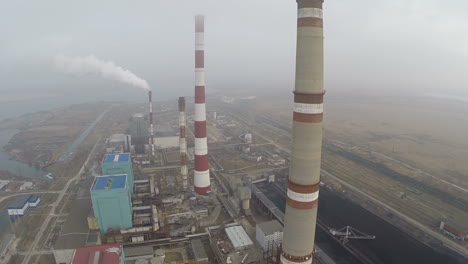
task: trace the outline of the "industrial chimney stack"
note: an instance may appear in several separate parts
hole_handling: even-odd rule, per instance
[[[210,183],[210,176],[208,158],[207,135],[206,113],[205,100],[205,80],[204,57],[204,16],[198,15],[195,18],[195,96],[195,111],[194,115],[195,131],[195,161],[194,184],[195,192],[201,195],[205,195],[211,190]]]
[[[153,117],[153,110],[152,95],[152,91],[150,91],[148,92],[149,102],[149,112],[150,130],[150,135],[151,153],[153,157],[155,154],[154,140],[154,136]]]
[[[323,15],[322,10],[323,0],[297,0],[298,8],[297,33],[296,70],[294,97],[293,130],[293,141],[286,204],[284,234],[280,262],[284,264],[312,263],[315,235],[320,177],[321,158],[322,136],[323,100],[324,93],[323,84]]]
[[[179,109],[179,115],[180,137],[179,141],[180,145],[180,149],[181,167],[181,173],[183,185],[183,188],[186,189],[188,185],[187,181],[188,167],[187,153],[186,130],[186,116],[185,111],[186,113],[185,98],[183,97],[179,97],[178,103]]]

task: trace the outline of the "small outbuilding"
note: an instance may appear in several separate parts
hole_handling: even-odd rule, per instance
[[[466,226],[462,226],[462,225],[451,222],[445,221],[441,221],[439,228],[446,234],[456,239],[464,241],[468,236],[468,227]]]

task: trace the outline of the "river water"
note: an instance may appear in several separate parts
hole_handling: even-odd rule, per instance
[[[42,179],[47,172],[28,165],[28,164],[23,163],[10,159],[9,154],[4,150],[4,146],[6,146],[12,137],[20,131],[12,128],[11,130],[0,130],[0,170],[4,170],[16,175],[31,178],[37,178]]]
[[[4,146],[6,146],[13,136],[20,131],[16,129],[11,129],[9,130],[0,130],[0,170],[4,170],[16,175],[31,178],[43,179],[47,172],[17,161],[11,160],[9,154],[4,150]],[[72,144],[64,154],[59,158],[59,162],[66,162],[72,158],[73,154],[76,150],[87,137],[96,125],[103,117],[107,112],[107,110],[98,116],[80,135],[78,138],[76,138]]]

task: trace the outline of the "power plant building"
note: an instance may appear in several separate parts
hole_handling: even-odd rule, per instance
[[[156,147],[160,149],[166,149],[175,148],[179,147],[179,137],[177,136],[172,136],[170,137],[159,137],[155,138],[155,147]]]
[[[98,220],[99,226],[101,233],[105,234],[111,229],[127,229],[132,227],[132,205],[127,183],[127,175],[113,175],[109,176],[97,176],[91,188],[91,197],[94,213]]]
[[[125,264],[125,257],[122,245],[112,244],[107,245],[96,245],[77,248],[74,252],[73,257],[71,264],[82,264],[86,263],[93,264]]]
[[[130,140],[130,135],[120,134],[113,134],[108,140],[106,144],[106,153],[113,154],[115,154],[129,152],[130,148],[130,144],[131,138]]]
[[[104,158],[102,164],[102,175],[118,175],[123,174],[127,175],[127,188],[130,193],[133,193],[133,186],[134,180],[132,164],[131,158],[129,153],[125,153],[121,154],[107,154]]]
[[[233,247],[236,251],[239,250],[243,250],[248,248],[252,246],[253,244],[252,240],[250,238],[242,226],[237,225],[225,228],[225,231]]]
[[[132,153],[134,152],[137,154],[145,154],[145,148],[149,143],[149,130],[148,132],[149,123],[144,114],[140,113],[133,115],[130,120],[129,131],[131,138]]]
[[[273,221],[264,222],[256,225],[256,239],[257,241],[263,249],[265,251],[274,249],[282,243],[283,235],[283,226],[276,220],[271,220]]]

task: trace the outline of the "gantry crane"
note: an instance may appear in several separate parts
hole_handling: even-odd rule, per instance
[[[349,240],[350,239],[364,239],[368,240],[375,239],[375,235],[369,235],[354,228],[350,226],[347,226],[337,230],[335,229],[330,229],[329,231],[333,236],[337,236],[342,244],[346,244]]]

